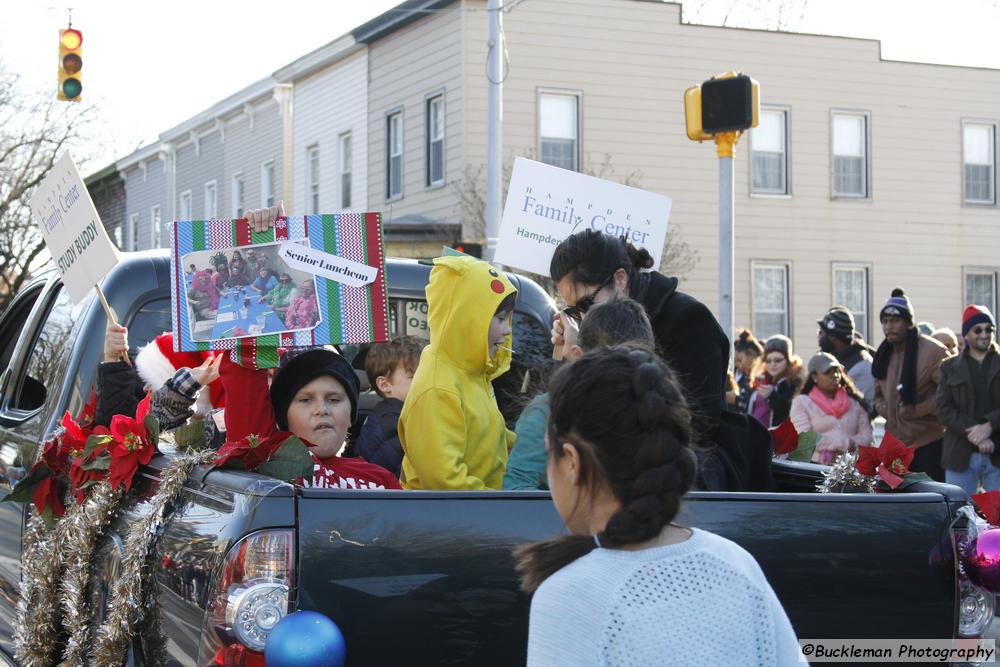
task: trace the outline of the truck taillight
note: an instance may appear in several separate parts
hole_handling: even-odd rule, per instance
[[[245,537],[231,549],[213,586],[208,605],[200,650],[199,665],[205,666],[250,667],[264,666],[263,649],[270,631],[289,612],[289,591],[293,584],[294,568],[294,536],[292,530],[264,530]]]

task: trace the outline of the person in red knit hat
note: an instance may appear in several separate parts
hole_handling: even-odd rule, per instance
[[[945,480],[962,488],[971,495],[978,492],[980,485],[987,491],[1000,489],[1000,454],[993,435],[1000,427],[1000,351],[994,339],[996,323],[993,315],[986,306],[968,305],[963,314],[962,333],[966,344],[961,354],[945,360],[941,366],[941,379],[937,394],[938,415],[945,428],[942,461],[945,471]]]

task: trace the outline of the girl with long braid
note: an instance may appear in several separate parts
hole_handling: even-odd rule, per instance
[[[571,534],[522,547],[517,552],[524,590],[534,593],[530,613],[528,665],[800,665],[797,639],[786,614],[754,558],[733,542],[711,533],[673,523],[683,497],[695,478],[695,459],[691,449],[690,415],[680,386],[666,365],[647,347],[620,346],[592,351],[558,371],[550,383],[551,409],[547,438],[549,456],[547,472],[553,501]]]

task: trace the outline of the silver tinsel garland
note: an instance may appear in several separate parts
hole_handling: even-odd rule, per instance
[[[155,540],[159,535],[168,508],[178,497],[190,473],[195,466],[207,463],[215,458],[216,452],[209,450],[191,452],[178,455],[161,471],[159,486],[150,501],[149,512],[129,524],[119,576],[111,585],[105,622],[97,630],[91,653],[91,663],[98,665],[116,665],[122,663],[128,644],[144,614],[144,591],[149,575],[148,558]]]
[[[817,483],[817,490],[821,493],[865,492],[870,493],[875,493],[876,478],[864,475],[857,470],[858,453],[848,453],[839,455],[828,471],[824,473],[824,479]]]
[[[87,607],[86,593],[92,568],[92,560],[99,538],[119,508],[123,495],[122,491],[113,489],[108,482],[101,482],[91,492],[84,504],[83,513],[75,513],[73,517],[67,516],[60,522],[68,524],[65,541],[63,545],[65,572],[61,582],[60,591],[63,614],[62,626],[67,638],[60,667],[76,667],[84,665],[89,634],[91,617]]]

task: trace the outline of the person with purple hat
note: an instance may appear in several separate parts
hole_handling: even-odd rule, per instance
[[[872,373],[875,378],[875,405],[877,412],[886,419],[886,431],[916,451],[909,469],[915,472],[924,472],[937,481],[944,481],[944,471],[941,464],[944,429],[938,417],[936,396],[939,383],[941,362],[948,357],[948,350],[936,340],[920,333],[916,326],[913,306],[902,288],[895,288],[880,312],[880,320],[885,338],[877,350],[872,365]]]
[[[966,344],[962,353],[943,361],[941,368],[941,379],[937,394],[938,415],[945,428],[942,461],[947,482],[959,486],[971,495],[977,493],[980,484],[985,491],[1000,490],[1000,450],[994,442],[994,432],[1000,429],[1000,349],[994,339],[996,324],[993,314],[986,306],[969,305],[963,313],[962,332]]]

